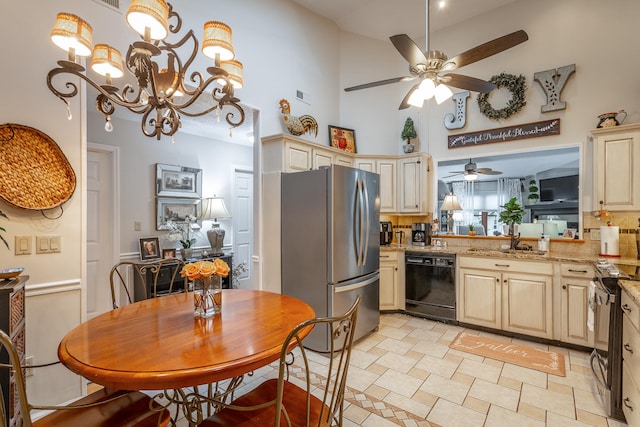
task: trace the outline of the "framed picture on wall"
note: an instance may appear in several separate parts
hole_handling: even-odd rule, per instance
[[[156,164],[156,195],[164,197],[202,198],[202,169],[171,165],[161,164]]]
[[[171,259],[176,258],[176,248],[170,248],[168,249],[162,249],[162,258],[165,259]]]
[[[167,198],[157,198],[157,202],[156,211],[157,215],[156,222],[156,229],[161,230],[160,226],[166,224],[169,220],[178,224],[186,222],[186,217],[189,216],[196,218],[200,215],[201,205],[200,199],[189,199]]]
[[[160,258],[160,250],[159,241],[158,237],[148,237],[139,239],[140,255],[142,261],[158,259]]]
[[[329,130],[330,144],[331,147],[340,149],[355,154],[356,150],[355,131],[351,129],[343,128],[331,125],[328,126]]]

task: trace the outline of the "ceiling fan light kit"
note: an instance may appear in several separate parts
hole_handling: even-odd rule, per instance
[[[428,37],[429,33],[429,1],[427,0],[426,11],[426,30],[427,38],[426,49],[424,53],[406,33],[389,37],[393,45],[409,64],[409,76],[387,79],[345,88],[346,92],[390,84],[394,83],[419,79],[419,82],[412,87],[401,102],[399,109],[405,109],[411,106],[421,108],[425,101],[435,96],[436,102],[440,104],[450,98],[454,94],[449,86],[472,91],[487,93],[496,88],[494,83],[468,76],[449,73],[454,70],[478,61],[506,50],[528,40],[528,35],[522,29],[482,44],[449,59],[443,52],[429,49]]]

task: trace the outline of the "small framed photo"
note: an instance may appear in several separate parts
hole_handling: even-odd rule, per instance
[[[563,233],[563,239],[575,239],[576,235],[576,229],[567,228]]]
[[[170,219],[173,223],[184,224],[186,221],[186,217],[189,216],[196,218],[200,215],[201,203],[201,199],[189,199],[167,198],[157,198],[157,204],[156,209],[157,213],[156,224],[156,229],[160,230],[162,225],[166,224]]]
[[[174,248],[171,248],[167,249],[162,249],[162,258],[165,259],[171,259],[176,258],[176,249]]]
[[[356,153],[356,148],[355,131],[351,129],[342,128],[337,126],[329,125],[329,129],[330,147],[336,148],[352,153]]]
[[[156,195],[164,197],[198,198],[202,198],[202,169],[162,164],[156,164]]]
[[[160,258],[160,250],[159,241],[158,237],[149,237],[145,238],[139,238],[140,256],[142,261],[151,260]]]

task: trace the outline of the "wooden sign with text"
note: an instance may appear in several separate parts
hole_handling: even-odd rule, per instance
[[[556,119],[507,127],[486,130],[462,134],[452,135],[448,136],[448,148],[456,148],[511,141],[514,140],[556,135],[560,135],[560,118]]]

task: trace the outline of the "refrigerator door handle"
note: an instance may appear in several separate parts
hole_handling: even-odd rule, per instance
[[[359,182],[356,181],[356,183],[353,202],[354,202],[353,223],[353,244],[356,257],[356,265],[360,266],[359,265],[360,261],[360,247],[359,220],[359,206],[360,202],[359,191]]]
[[[362,183],[363,189],[362,193],[363,195],[364,217],[365,225],[364,230],[365,234],[364,239],[364,245],[362,259],[362,265],[364,266],[367,260],[368,251],[369,243],[370,229],[371,225],[369,220],[370,218],[370,209],[369,202],[368,189],[365,181],[363,178]]]
[[[364,244],[363,234],[364,222],[364,210],[365,206],[363,200],[363,187],[364,183],[361,179],[357,179],[356,189],[358,201],[358,242],[357,265],[362,266],[364,262],[363,258]]]

